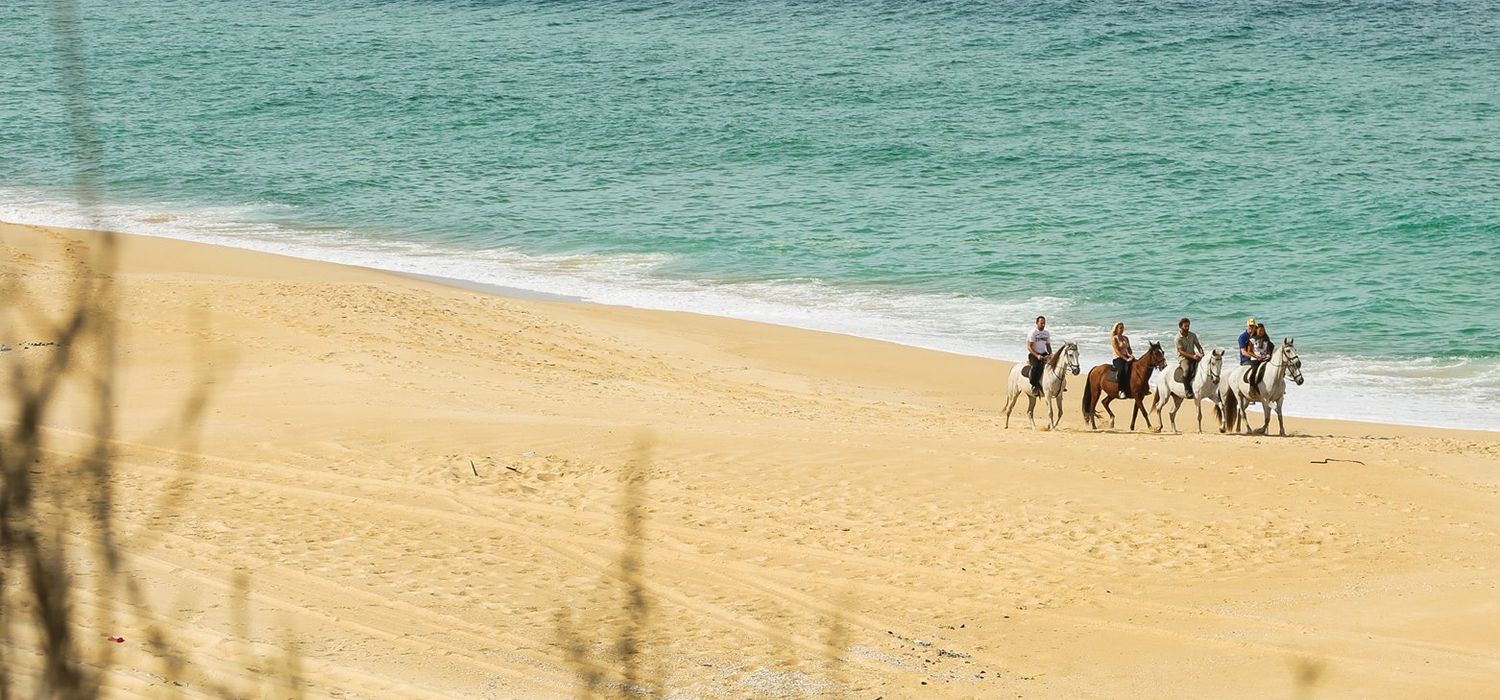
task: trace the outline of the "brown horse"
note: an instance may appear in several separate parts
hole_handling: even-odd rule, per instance
[[[1150,391],[1150,382],[1152,371],[1166,369],[1165,355],[1160,343],[1149,343],[1148,351],[1131,364],[1129,370],[1129,380],[1130,396],[1134,401],[1131,424],[1132,432],[1135,428],[1137,413],[1145,419],[1147,428],[1151,427],[1148,414],[1143,403]],[[1103,408],[1110,418],[1110,427],[1114,428],[1115,416],[1110,409],[1110,403],[1116,398],[1119,388],[1115,378],[1112,364],[1103,364],[1095,367],[1089,372],[1083,396],[1083,413],[1091,429],[1097,428],[1095,423],[1096,413],[1095,403],[1103,396]]]

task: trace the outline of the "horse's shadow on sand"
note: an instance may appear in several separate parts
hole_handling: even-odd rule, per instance
[[[1292,433],[1284,435],[1253,433],[1223,433],[1216,431],[1199,432],[1195,431],[1149,430],[1132,430],[1124,428],[1101,428],[1097,429],[1081,428],[1060,428],[1050,431],[1042,430],[1037,432],[1065,432],[1079,434],[1097,434],[1178,437],[1198,436],[1207,437],[1289,439],[1330,439],[1350,436]],[[1360,439],[1387,439],[1385,438],[1356,438]]]

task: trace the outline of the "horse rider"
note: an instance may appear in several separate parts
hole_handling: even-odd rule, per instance
[[[1246,373],[1246,378],[1252,391],[1258,391],[1256,386],[1259,382],[1256,372],[1261,365],[1271,360],[1273,349],[1273,345],[1266,330],[1264,324],[1256,324],[1250,343],[1251,358],[1249,362],[1250,368]]]
[[[1256,325],[1256,319],[1252,318],[1247,319],[1246,330],[1238,337],[1237,346],[1239,350],[1239,365],[1245,365],[1251,364],[1254,355],[1251,350],[1251,342],[1255,335]]]
[[[1176,348],[1183,374],[1183,382],[1186,398],[1193,398],[1193,380],[1199,363],[1204,355],[1203,347],[1195,333],[1190,331],[1190,318],[1183,317],[1178,324],[1180,331],[1176,339]]]
[[[1052,351],[1050,343],[1050,332],[1045,329],[1046,323],[1045,316],[1038,316],[1035,320],[1035,328],[1028,332],[1026,342],[1030,372],[1030,382],[1034,396],[1042,396],[1041,382],[1044,363]]]
[[[1123,322],[1117,322],[1113,327],[1111,333],[1111,344],[1114,357],[1112,361],[1116,374],[1118,393],[1118,398],[1122,399],[1129,398],[1129,375],[1130,365],[1137,359],[1133,354],[1128,337],[1124,335],[1125,327]]]
[[[1251,342],[1252,350],[1252,369],[1270,360],[1274,348],[1264,324],[1257,323],[1254,337]]]

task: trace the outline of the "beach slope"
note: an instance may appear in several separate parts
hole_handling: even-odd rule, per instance
[[[498,297],[374,271],[161,239],[121,237],[118,417],[113,480],[125,568],[144,593],[111,630],[85,628],[83,640],[123,635],[108,682],[123,696],[157,697],[168,684],[190,697],[217,683],[251,687],[292,668],[308,697],[571,697],[590,679],[606,691],[665,688],[678,697],[1475,697],[1496,691],[1500,654],[1500,435],[1289,418],[1287,439],[1197,432],[1182,435],[1082,430],[1076,379],[1060,432],[1032,432],[1021,408],[1006,431],[998,416],[1007,364],[866,340],[694,315]],[[73,275],[61,250],[98,245],[98,233],[1,225],[0,242],[13,288],[3,332],[5,370],[33,368],[50,350],[43,325],[16,305],[56,312]],[[152,620],[192,651],[174,678],[136,628]],[[87,424],[65,409],[48,418],[49,450],[67,452]],[[208,403],[192,429],[176,428],[177,409],[202,388]],[[1103,361],[1100,348],[1083,348],[1085,366]],[[1178,421],[1195,431],[1191,408]]]

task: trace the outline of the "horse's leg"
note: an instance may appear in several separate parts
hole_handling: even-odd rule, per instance
[[[1004,427],[1008,430],[1010,417],[1016,402],[1019,392],[1012,390],[1005,407],[1005,422]]]
[[[1116,394],[1112,393],[1104,394],[1104,397],[1102,403],[1103,408],[1109,417],[1110,419],[1110,427],[1111,429],[1115,428],[1115,417],[1110,406]]]
[[[1054,400],[1056,412],[1054,417],[1051,411],[1051,407],[1049,404],[1049,413],[1050,425],[1049,430],[1056,430],[1063,416],[1063,412],[1064,408],[1063,403],[1062,392],[1058,392]]]
[[[1173,407],[1170,414],[1170,420],[1174,433],[1180,432],[1176,422],[1176,417],[1180,410],[1184,398],[1172,394]],[[1161,417],[1159,413],[1158,418],[1159,424],[1161,421]],[[1201,423],[1201,407],[1200,409],[1200,425]]]
[[[1034,411],[1037,401],[1037,397],[1032,393],[1028,393],[1028,418],[1032,429],[1036,431],[1036,426],[1034,416],[1035,411]]]
[[[1281,436],[1285,436],[1284,422],[1282,412],[1282,401],[1278,400],[1276,403],[1276,412],[1279,429],[1279,433]]]
[[[1264,423],[1259,432],[1262,435],[1269,435],[1269,423],[1272,416],[1272,408],[1273,402],[1266,400],[1262,402],[1264,418]]]

